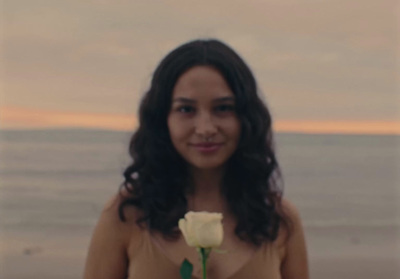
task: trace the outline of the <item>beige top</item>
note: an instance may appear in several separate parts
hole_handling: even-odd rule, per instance
[[[131,243],[128,250],[129,261],[128,274],[128,279],[181,279],[179,271],[180,266],[173,262],[159,247],[155,242],[153,238],[147,230],[138,230],[137,235],[135,238],[135,243]],[[231,276],[227,278],[217,278],[220,279],[281,279],[280,270],[280,257],[275,242],[273,243],[265,243],[256,251],[250,259]],[[223,255],[229,261],[230,254]],[[192,276],[192,279],[200,279],[200,277]]]

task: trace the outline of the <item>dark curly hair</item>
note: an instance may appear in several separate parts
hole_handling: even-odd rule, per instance
[[[188,188],[189,176],[187,163],[174,148],[169,135],[167,120],[170,109],[173,89],[178,78],[187,70],[196,66],[209,66],[218,70],[226,80],[236,98],[236,112],[241,124],[241,135],[237,149],[228,161],[222,184],[222,192],[238,222],[234,232],[240,239],[259,245],[265,241],[274,241],[277,237],[281,221],[289,228],[291,221],[282,209],[282,201],[283,189],[277,184],[283,180],[274,152],[274,148],[271,116],[266,106],[257,94],[257,87],[255,79],[251,71],[244,61],[229,47],[220,41],[213,39],[211,40],[196,40],[183,44],[168,54],[157,67],[152,77],[151,86],[141,101],[139,111],[139,126],[131,138],[129,152],[133,160],[132,164],[127,167],[124,173],[125,181],[121,184],[120,193],[123,198],[119,205],[119,218],[125,222],[124,206],[133,205],[143,213],[135,222],[142,227],[144,222],[149,229],[161,232],[165,237],[176,239],[180,233],[177,224],[187,211],[187,201],[185,193]],[[122,196],[122,189],[129,194]]]

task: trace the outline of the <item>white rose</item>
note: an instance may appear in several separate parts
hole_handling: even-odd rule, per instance
[[[221,245],[223,238],[222,213],[196,212],[191,211],[185,214],[184,219],[180,219],[178,224],[187,244],[192,247],[211,248],[217,247]]]

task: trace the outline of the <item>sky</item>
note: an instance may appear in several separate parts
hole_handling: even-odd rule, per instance
[[[231,0],[208,1],[175,0],[159,1],[152,0],[112,1],[5,0],[2,5],[2,48],[0,60],[2,67],[0,110],[0,127],[21,129],[55,127],[78,127],[123,130],[133,129],[137,124],[136,114],[139,102],[149,85],[152,73],[159,62],[167,53],[180,44],[196,38],[217,38],[231,46],[243,57],[255,74],[262,95],[273,115],[274,127],[280,131],[339,133],[400,133],[399,58],[399,6],[396,0],[250,0],[243,1]]]

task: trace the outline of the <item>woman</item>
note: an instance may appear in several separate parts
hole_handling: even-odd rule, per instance
[[[209,279],[273,278],[296,279],[308,279],[308,266],[304,235],[299,213],[292,203],[282,198],[282,192],[279,188],[280,174],[278,163],[274,155],[271,117],[268,110],[257,94],[256,82],[248,66],[231,48],[217,40],[197,40],[185,44],[172,51],[160,63],[154,73],[150,88],[140,104],[138,129],[132,137],[129,149],[133,162],[124,172],[125,180],[120,191],[104,208],[94,232],[88,253],[84,279],[179,279],[179,266],[186,257],[194,266],[193,278],[201,278],[201,268],[196,250],[186,244],[177,226],[179,220],[188,211],[223,212],[224,239],[220,249],[227,250],[226,254],[211,253],[208,263],[207,274]]]

